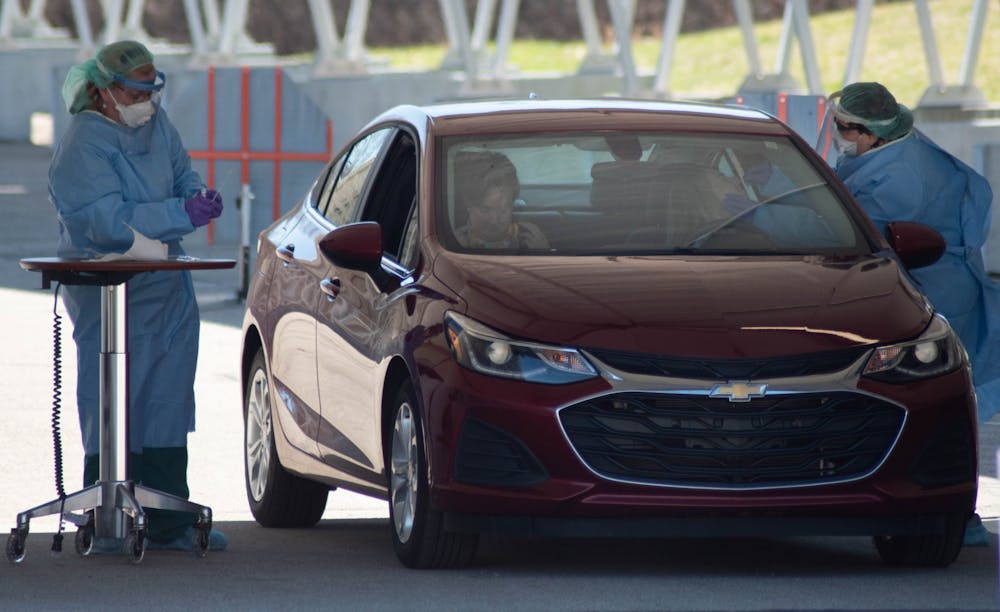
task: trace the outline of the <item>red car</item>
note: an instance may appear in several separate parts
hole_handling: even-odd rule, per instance
[[[758,111],[723,106],[618,100],[568,101],[525,100],[396,107],[376,118],[329,164],[295,208],[261,233],[244,323],[242,352],[247,494],[255,518],[265,526],[308,526],[320,520],[330,488],[342,487],[388,500],[395,551],[410,568],[460,566],[472,560],[479,535],[605,537],[743,534],[872,535],[878,552],[888,563],[944,566],[956,559],[977,494],[976,402],[965,350],[906,272],[935,261],[945,246],[939,234],[924,226],[897,221],[880,237],[824,161],[786,125]]]

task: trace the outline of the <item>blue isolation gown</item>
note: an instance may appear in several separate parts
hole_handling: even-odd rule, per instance
[[[986,179],[964,163],[943,150],[916,129],[911,134],[859,156],[841,156],[835,170],[861,206],[883,233],[888,222],[901,220],[918,222],[932,227],[942,234],[947,244],[946,253],[935,264],[910,271],[937,310],[944,315],[958,334],[970,356],[978,396],[980,421],[988,420],[1000,407],[1000,286],[990,279],[985,269],[983,248],[990,232],[992,191]]]
[[[136,128],[125,127],[92,110],[75,114],[54,152],[49,174],[50,199],[57,209],[60,230],[59,257],[86,258],[127,251],[133,244],[133,228],[148,237],[167,243],[169,256],[182,255],[181,237],[195,230],[185,210],[183,201],[205,186],[199,175],[191,169],[190,160],[172,123],[161,108],[147,124]],[[194,431],[194,380],[198,353],[199,315],[190,274],[186,271],[157,271],[138,274],[128,281],[129,419],[130,452],[141,453],[143,448],[186,447],[188,431]],[[77,401],[85,452],[89,455],[99,454],[99,396],[100,290],[99,286],[62,286],[63,300],[72,321],[78,357]]]

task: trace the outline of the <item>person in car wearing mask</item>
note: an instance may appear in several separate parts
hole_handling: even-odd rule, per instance
[[[50,200],[56,208],[60,233],[58,253],[63,258],[94,258],[128,251],[142,237],[162,242],[169,257],[182,255],[181,238],[222,214],[222,197],[208,188],[193,169],[178,133],[157,100],[166,78],[155,68],[152,53],[137,41],[119,41],[100,48],[95,57],[71,68],[61,91],[72,121],[55,149],[49,171]],[[194,428],[194,381],[198,352],[200,320],[189,271],[154,271],[137,274],[128,281],[129,409],[129,480],[187,499],[187,434]],[[73,323],[78,360],[77,404],[85,452],[84,486],[99,479],[99,415],[100,287],[71,285],[63,287],[63,301]],[[191,549],[194,514],[148,508],[148,549]],[[213,530],[209,539],[209,550],[222,550],[228,545],[224,535]],[[113,543],[95,542],[95,550],[113,550]]]
[[[970,356],[977,395],[980,421],[988,420],[1000,407],[1000,286],[987,276],[982,248],[988,238],[991,219],[992,189],[985,178],[913,127],[913,114],[882,85],[873,81],[850,84],[829,97],[829,108],[835,122],[834,140],[840,156],[834,169],[881,232],[890,221],[914,221],[933,227],[944,236],[948,247],[939,262],[910,272],[938,311],[944,315],[960,337]],[[984,528],[975,518],[966,535],[966,544],[989,542]]]

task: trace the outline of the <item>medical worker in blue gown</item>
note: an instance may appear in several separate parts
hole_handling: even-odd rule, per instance
[[[220,194],[208,189],[194,170],[177,132],[158,102],[166,77],[155,69],[152,55],[140,42],[120,41],[101,48],[94,58],[71,68],[61,91],[72,121],[55,149],[49,173],[50,199],[57,209],[60,233],[59,256],[67,258],[93,258],[129,252],[143,237],[164,243],[169,256],[182,255],[181,238],[222,214]],[[195,428],[194,382],[199,342],[199,315],[189,271],[156,271],[138,274],[128,281],[130,396],[129,431],[129,479],[151,488],[187,498],[187,434]],[[60,291],[73,324],[79,362],[77,400],[85,454],[85,486],[97,481],[99,474],[99,414],[100,288],[95,286],[65,286]],[[147,548],[191,549],[194,514],[148,508]],[[227,543],[222,533],[212,530],[209,549],[224,549]]]
[[[922,290],[957,332],[970,356],[977,395],[980,421],[988,420],[1000,407],[1000,286],[989,278],[985,268],[983,248],[988,237],[991,218],[992,191],[986,179],[971,168],[942,149],[913,127],[913,115],[879,82],[852,83],[829,97],[829,106],[836,124],[833,135],[840,157],[836,164],[836,172],[879,229],[884,231],[887,222],[899,220],[919,222],[932,227],[942,234],[947,244],[946,252],[937,263],[911,271]]]

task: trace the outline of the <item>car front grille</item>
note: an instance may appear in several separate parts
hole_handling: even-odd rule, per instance
[[[709,380],[733,380],[738,379],[755,380],[827,374],[843,370],[859,359],[869,349],[864,347],[829,352],[754,360],[742,359],[695,359],[636,353],[630,353],[588,349],[587,352],[612,368],[635,374]]]
[[[841,392],[776,395],[739,403],[705,396],[629,392],[598,397],[561,409],[560,421],[578,455],[595,473],[610,479],[659,485],[732,489],[801,486],[838,482],[863,477],[877,468],[889,452],[900,431],[904,418],[903,408],[860,394]]]

